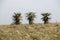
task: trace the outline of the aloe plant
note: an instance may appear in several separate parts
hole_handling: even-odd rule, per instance
[[[21,24],[20,19],[21,21],[22,15],[21,17],[21,13],[14,13],[13,17],[14,23],[15,24]]]
[[[29,24],[33,24],[34,19],[35,17],[35,13],[34,12],[31,12],[27,13],[27,14],[26,18],[27,16],[27,20],[29,20]]]
[[[44,22],[44,24],[48,23],[48,22],[50,18],[48,17],[52,14],[48,13],[44,13],[40,15],[44,16],[42,18]]]

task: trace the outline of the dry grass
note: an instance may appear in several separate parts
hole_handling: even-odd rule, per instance
[[[56,24],[55,22],[55,24],[51,23],[49,24],[39,24],[27,25],[29,24],[23,25],[1,25],[0,28],[0,40],[60,40],[60,24]]]

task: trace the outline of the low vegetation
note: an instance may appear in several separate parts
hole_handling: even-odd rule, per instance
[[[0,40],[60,40],[60,23],[56,24],[57,23],[50,23],[48,24],[34,24],[30,25],[26,24],[16,25],[0,25]]]

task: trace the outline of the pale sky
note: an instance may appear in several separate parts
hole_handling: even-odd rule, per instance
[[[40,19],[42,18],[41,14],[47,12],[51,13],[51,17],[50,15],[51,19],[50,22],[60,22],[60,0],[0,0],[0,24],[9,24],[13,22],[12,20],[12,16],[14,13],[15,12],[21,12],[22,14],[23,19],[22,17],[23,20],[20,22],[24,23],[28,23],[28,22],[25,16],[26,16],[26,13],[31,12],[35,12],[36,13],[36,17],[34,21],[36,23],[40,23],[44,22]]]

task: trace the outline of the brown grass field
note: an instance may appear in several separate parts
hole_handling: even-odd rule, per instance
[[[34,24],[30,25],[26,24],[16,25],[0,25],[0,40],[60,40],[60,23],[56,24],[57,23],[50,23],[48,24]]]

